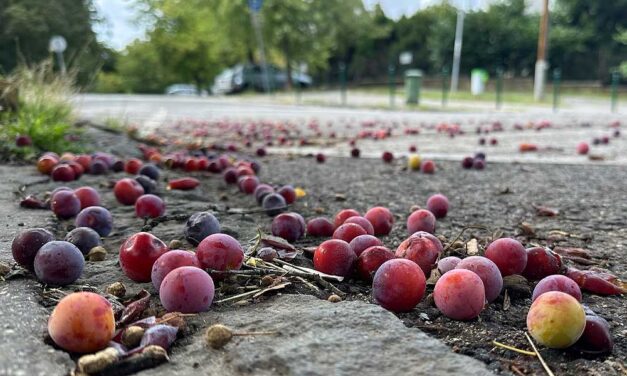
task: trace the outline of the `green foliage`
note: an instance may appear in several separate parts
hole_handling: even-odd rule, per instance
[[[0,73],[8,74],[21,64],[36,64],[50,56],[48,45],[50,37],[54,35],[61,35],[68,41],[68,47],[64,54],[67,65],[74,68],[78,82],[84,85],[89,84],[94,74],[102,64],[102,55],[105,50],[96,40],[92,25],[98,21],[92,0],[0,0]]]
[[[34,148],[16,148],[9,151],[24,154],[33,151],[52,151],[56,152],[71,151],[81,151],[81,146],[66,139],[71,134],[79,133],[73,126],[72,107],[70,101],[70,95],[74,92],[72,76],[62,77],[52,72],[50,60],[33,67],[19,67],[7,80],[17,89],[19,96],[19,107],[17,113],[1,113],[0,120],[1,127],[0,132],[0,137],[5,148],[10,147],[14,144],[15,137],[19,135],[27,135],[31,137]]]
[[[348,68],[348,79],[355,81],[381,82],[387,79],[388,65],[395,64],[399,76],[406,67],[398,67],[398,54],[403,51],[412,51],[414,57],[411,68],[418,68],[433,76],[452,65],[453,49],[457,11],[449,1],[444,0],[398,21],[388,20],[378,6],[372,11],[365,11],[362,0],[266,0],[259,16],[263,28],[269,61],[290,71],[305,62],[316,83],[338,81],[338,65],[343,62]],[[214,77],[225,68],[240,63],[259,61],[259,54],[246,0],[137,0],[145,10],[144,16],[153,26],[145,40],[132,43],[116,60],[115,70],[100,75],[97,90],[111,92],[143,92],[162,93],[165,87],[174,83],[193,83],[205,88],[210,85]],[[562,68],[563,79],[594,79],[607,80],[609,71],[627,60],[627,44],[623,43],[627,26],[627,0],[598,1],[578,0],[557,0],[552,8],[548,57],[550,66]],[[511,76],[530,76],[534,70],[538,35],[539,15],[528,11],[529,0],[502,0],[483,10],[466,13],[461,64],[462,75],[466,75],[474,68],[483,68],[493,73],[501,67]]]

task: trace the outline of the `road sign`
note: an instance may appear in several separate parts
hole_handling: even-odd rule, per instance
[[[49,42],[49,49],[51,52],[60,53],[64,52],[67,47],[67,43],[64,37],[56,35],[52,37],[51,38]]]
[[[248,0],[248,4],[250,9],[255,12],[259,12],[263,4],[263,0]]]
[[[401,52],[399,56],[399,61],[401,65],[407,65],[411,64],[413,60],[413,56],[412,52],[408,51],[404,51],[406,52]]]

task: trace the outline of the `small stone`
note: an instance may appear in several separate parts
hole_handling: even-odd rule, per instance
[[[260,282],[262,286],[269,286],[274,282],[274,278],[272,276],[268,275],[267,275],[263,277],[262,277]]]
[[[209,327],[206,332],[205,337],[207,344],[211,347],[215,349],[219,349],[225,346],[231,340],[233,336],[233,332],[227,327],[220,324],[216,324]]]
[[[169,249],[182,249],[183,245],[183,242],[177,239],[174,239],[170,241],[169,245]]]
[[[106,257],[107,253],[107,252],[105,248],[101,246],[97,246],[97,247],[92,248],[87,255],[87,259],[90,261],[104,261]]]
[[[137,326],[131,326],[126,329],[122,335],[121,342],[129,348],[133,348],[139,345],[144,334],[145,330],[144,328]]]
[[[331,294],[328,298],[327,300],[332,303],[337,303],[342,301],[342,298],[339,296],[335,294]]]
[[[124,297],[126,293],[126,288],[124,284],[120,282],[115,282],[106,287],[105,291],[106,293],[117,297],[120,298]]]
[[[528,282],[526,278],[520,275],[510,275],[503,278],[503,290],[509,290],[509,296],[516,298],[525,298],[531,296],[531,289]]]
[[[422,208],[418,205],[412,205],[409,210],[410,213],[414,213],[413,212],[421,209]]]
[[[426,313],[422,312],[424,313],[420,313],[419,316],[423,321],[430,321],[430,320],[429,316]]]
[[[0,277],[2,277],[6,275],[10,272],[11,268],[10,267],[7,263],[1,262],[0,263]]]
[[[105,348],[106,349],[91,355],[85,355],[80,358],[77,363],[78,371],[87,374],[92,374],[97,373],[103,370],[110,365],[114,363],[118,360],[118,351],[112,347]]]

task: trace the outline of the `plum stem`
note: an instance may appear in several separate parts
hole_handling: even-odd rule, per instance
[[[473,229],[477,229],[481,230],[488,231],[488,228],[486,226],[478,225],[469,225],[464,227],[454,239],[443,249],[441,253],[443,253],[450,249],[455,242],[460,239],[460,238],[466,230]]]
[[[493,340],[493,344],[496,346],[501,347],[505,349],[517,352],[526,355],[533,356],[537,356],[535,352],[528,351],[524,350],[511,346],[501,343],[495,340]]]
[[[553,372],[551,370],[546,363],[543,358],[538,351],[534,343],[526,331],[524,334],[534,350],[536,355],[540,361],[544,369],[549,376],[554,376]]]

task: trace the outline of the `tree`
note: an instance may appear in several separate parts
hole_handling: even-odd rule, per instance
[[[577,78],[591,77],[591,73],[595,72],[594,77],[600,80],[607,80],[611,68],[617,66],[623,60],[627,59],[627,47],[618,42],[617,37],[623,29],[627,28],[627,0],[598,1],[576,0],[560,0],[557,4],[554,20],[554,27],[551,31],[550,48],[550,59],[553,64],[561,67],[566,76]]]
[[[79,83],[87,84],[101,63],[101,53],[105,50],[97,41],[92,26],[98,19],[91,0],[0,0],[0,73],[10,73],[19,63],[34,64],[50,56],[48,45],[50,37],[54,35],[61,35],[69,42],[65,55],[68,66],[78,72]]]

